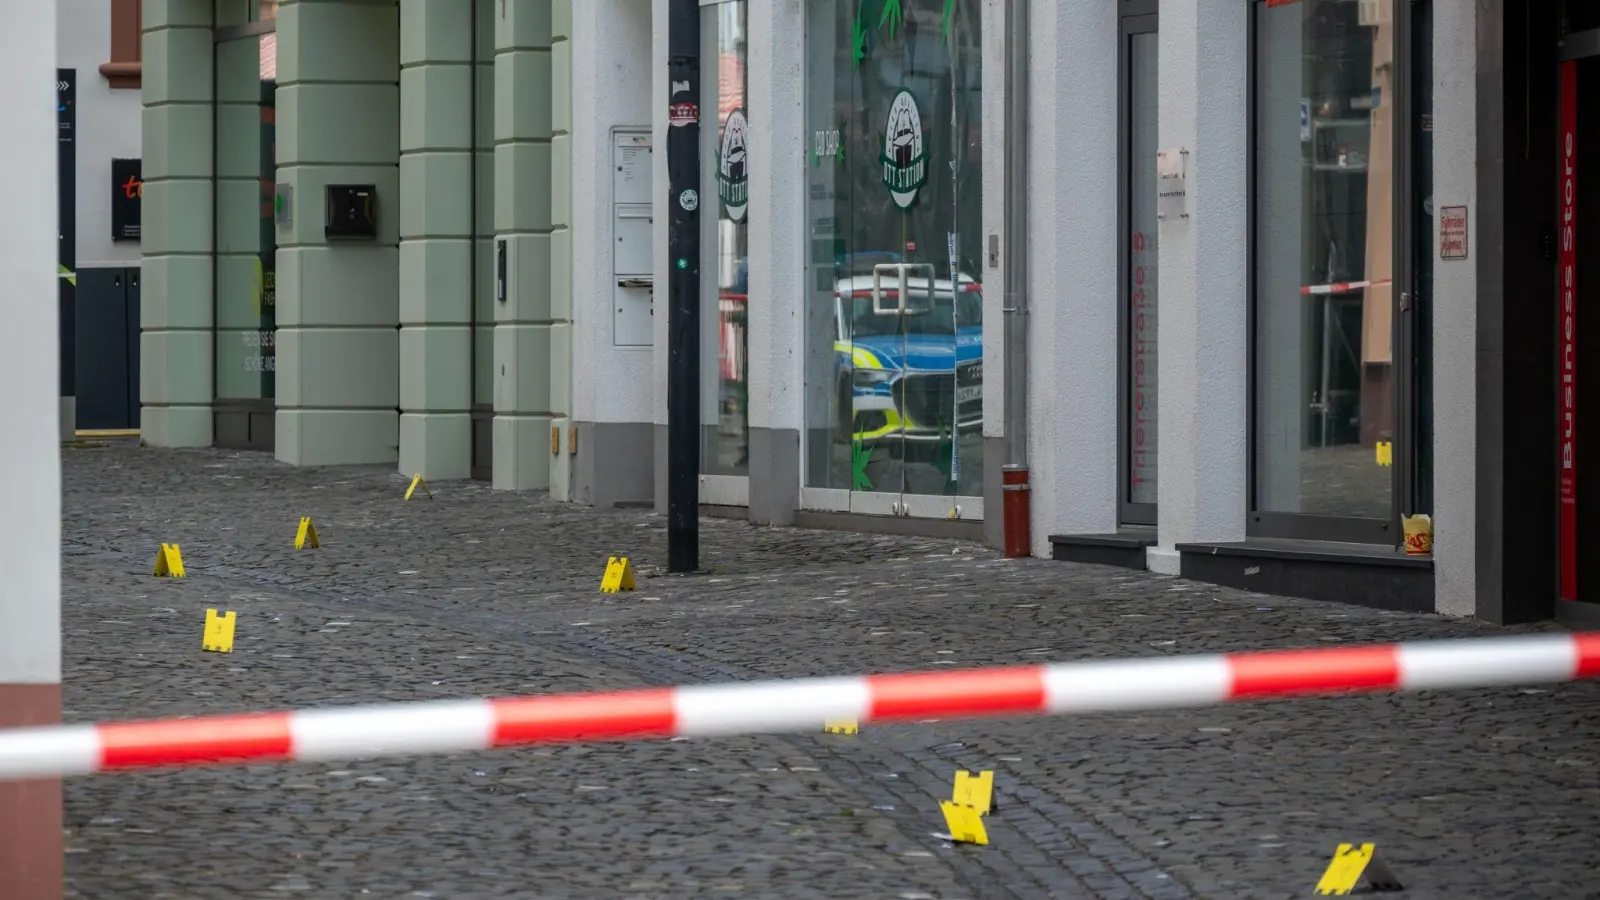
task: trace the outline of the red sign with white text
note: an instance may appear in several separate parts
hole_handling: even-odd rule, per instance
[[[1577,511],[1575,443],[1575,363],[1576,343],[1575,330],[1576,248],[1575,244],[1576,210],[1576,152],[1577,96],[1576,62],[1567,61],[1561,64],[1560,87],[1558,294],[1559,312],[1558,338],[1560,375],[1558,388],[1559,502],[1559,551],[1560,565],[1559,598],[1574,601],[1577,597]]]

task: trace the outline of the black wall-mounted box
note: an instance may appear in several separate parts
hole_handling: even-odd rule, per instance
[[[376,238],[376,186],[371,184],[355,185],[341,185],[329,184],[326,188],[326,205],[325,236],[329,238]]]

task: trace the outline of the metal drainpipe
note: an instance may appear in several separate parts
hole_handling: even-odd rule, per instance
[[[1028,194],[1027,159],[1028,107],[1028,5],[1031,0],[1008,0],[1006,7],[1005,140],[1005,239],[1008,245],[1003,264],[1004,432],[1005,462],[1002,468],[1003,545],[1006,557],[1031,556],[1030,487],[1028,458],[1027,349]]]
[[[478,349],[477,330],[479,325],[477,309],[478,283],[477,250],[479,151],[476,141],[479,130],[478,110],[479,46],[479,0],[471,0],[469,12],[472,18],[470,26],[469,81],[469,223],[469,392],[469,474],[474,467],[473,462],[477,459],[476,424],[472,417],[478,394]]]

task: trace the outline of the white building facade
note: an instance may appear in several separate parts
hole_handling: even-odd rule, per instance
[[[1005,128],[1005,0],[702,1],[702,503],[746,509],[752,521],[965,534],[1000,544],[1004,442],[1004,253],[1019,238],[1005,233],[1007,141],[1027,140],[1027,353],[1032,553],[1227,580],[1191,557],[1223,559],[1240,572],[1277,563],[1263,548],[1341,571],[1345,589],[1387,592],[1386,605],[1473,612],[1434,592],[1437,559],[1403,552],[1402,518],[1433,511],[1438,466],[1428,462],[1421,329],[1466,327],[1430,321],[1409,302],[1420,274],[1409,249],[1432,221],[1412,213],[1436,179],[1407,156],[1443,136],[1430,129],[1397,134],[1397,116],[1426,116],[1431,84],[1470,78],[1476,61],[1456,54],[1418,70],[1419,42],[1453,39],[1425,2],[1149,0],[1030,4],[1028,121],[1020,131]],[[667,354],[665,304],[646,323],[644,295],[668,279],[666,0],[575,5],[573,103],[573,171],[574,421],[596,438],[579,444],[575,500],[664,500]],[[655,230],[648,273],[618,266],[647,197]],[[1263,589],[1304,593],[1308,576],[1298,569],[1257,579]],[[1436,534],[1441,560],[1473,532],[1453,517]],[[628,168],[645,135],[655,151],[649,173]],[[1472,179],[1471,132],[1459,171],[1450,177]],[[634,480],[653,452],[654,484]]]
[[[146,210],[142,436],[153,445],[267,448],[288,464],[390,463],[433,479],[469,476],[595,506],[666,504],[669,222],[666,146],[672,116],[697,116],[701,131],[700,498],[708,509],[762,523],[924,532],[1006,543],[1005,496],[1031,500],[1008,542],[1036,556],[1128,566],[1275,592],[1514,621],[1584,614],[1581,536],[1600,504],[1580,478],[1585,397],[1585,318],[1558,317],[1559,158],[1565,98],[1586,90],[1590,7],[1568,0],[1509,16],[1500,0],[1451,5],[1430,0],[701,0],[701,94],[686,106],[667,83],[667,0],[238,0],[145,0],[145,101]],[[1026,49],[1024,112],[1007,122],[1007,62]],[[1026,375],[1026,429],[1007,424],[1007,363]],[[1030,491],[1004,491],[1008,465],[1025,461]],[[1008,11],[1027,10],[1026,41],[1008,39]],[[1026,203],[1026,234],[1006,233],[1015,203]],[[353,231],[328,213],[371,214]],[[1004,284],[1016,248],[1023,284]]]

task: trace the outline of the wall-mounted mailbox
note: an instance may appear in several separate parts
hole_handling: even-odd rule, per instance
[[[371,184],[357,185],[331,184],[326,187],[326,205],[325,236],[331,238],[372,238],[377,236],[376,211],[376,186]]]
[[[612,246],[613,250],[613,345],[620,347],[648,347],[654,344],[653,313],[653,288],[654,232],[651,182],[653,173],[651,134],[649,129],[630,128],[613,130]]]

